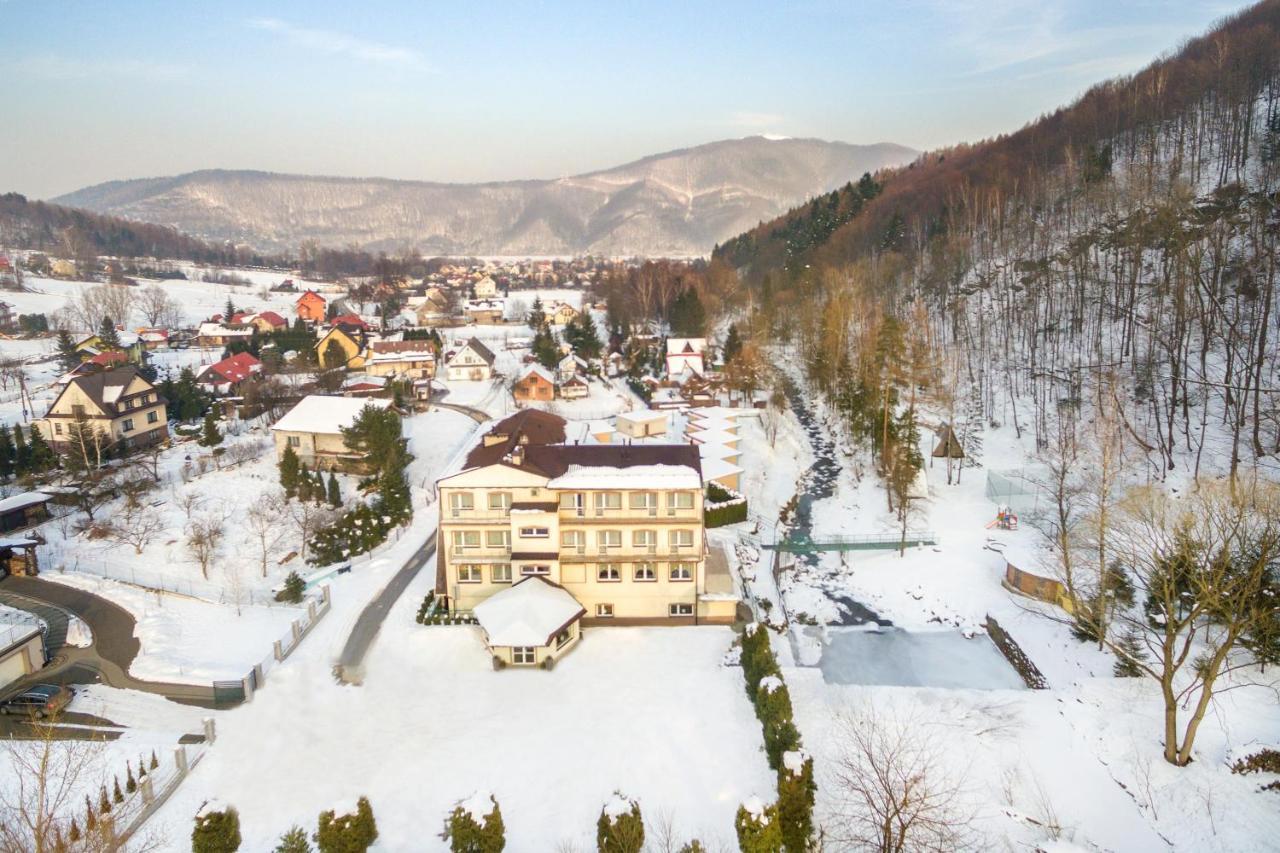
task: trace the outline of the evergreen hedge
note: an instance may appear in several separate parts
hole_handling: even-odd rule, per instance
[[[238,813],[234,807],[229,806],[222,810],[200,811],[195,817],[191,839],[192,853],[233,853],[239,849],[241,841]]]
[[[452,853],[501,853],[505,847],[505,829],[499,806],[491,794],[488,799],[493,808],[484,815],[482,821],[477,821],[472,811],[461,804],[457,805],[446,820],[443,838],[449,842]]]
[[[320,853],[365,853],[377,838],[378,833],[371,806],[367,798],[362,796],[357,803],[357,810],[355,814],[336,815],[333,810],[322,812],[319,817],[318,831],[313,835]]]
[[[739,807],[735,820],[735,826],[739,847],[742,853],[781,853],[783,846],[782,834],[776,806],[765,807],[758,799]]]
[[[639,806],[636,802],[625,798],[616,791],[611,801],[603,807],[597,825],[597,845],[598,853],[639,853],[644,848],[645,832],[643,820]],[[625,805],[630,807],[626,810],[613,809],[617,814],[610,816],[611,806]]]

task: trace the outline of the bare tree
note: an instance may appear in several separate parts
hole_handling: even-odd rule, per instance
[[[127,327],[133,312],[134,304],[134,290],[131,286],[106,284],[83,288],[64,305],[65,316],[71,320],[69,327],[91,332],[97,329],[104,318],[109,317],[113,322]]]
[[[327,507],[300,500],[287,502],[286,510],[301,540],[299,550],[300,557],[305,560],[309,541],[317,531],[326,526],[333,517],[334,513]]]
[[[193,520],[187,525],[186,536],[186,543],[193,558],[200,567],[204,579],[209,580],[209,569],[219,550],[223,539],[224,518],[207,515]]]
[[[278,544],[282,535],[281,526],[283,511],[282,504],[278,497],[268,493],[264,493],[250,505],[247,518],[247,525],[256,543],[260,560],[262,577],[266,579],[270,554]]]
[[[4,750],[6,769],[2,772],[7,784],[0,785],[0,853],[106,853],[120,848],[111,820],[100,820],[90,830],[80,809],[82,791],[97,789],[106,779],[103,741],[94,739],[63,739],[57,726],[41,724],[32,727],[35,736],[28,739],[8,739]],[[129,850],[149,851],[157,849],[163,840],[149,831],[144,835],[134,835],[129,840]],[[72,820],[78,821],[79,840],[72,841]]]
[[[142,499],[144,492],[136,488],[133,483],[145,483],[145,481],[135,481],[121,488],[125,495],[124,505],[112,525],[116,538],[133,546],[136,554],[140,555],[147,544],[166,528],[163,517],[150,505]]]
[[[183,511],[188,523],[192,522],[194,513],[203,504],[204,500],[203,495],[193,489],[179,493],[175,497],[175,503]]]
[[[137,308],[142,315],[147,326],[155,328],[166,328],[179,325],[182,313],[181,306],[171,299],[165,289],[157,285],[151,285],[137,292]]]
[[[939,757],[943,750],[945,737],[917,719],[888,715],[870,705],[864,709],[844,711],[838,718],[840,750],[826,786],[836,801],[829,835],[838,843],[851,849],[880,851],[884,853],[937,853],[961,849],[971,842],[973,816],[966,807],[962,784],[942,768]]]

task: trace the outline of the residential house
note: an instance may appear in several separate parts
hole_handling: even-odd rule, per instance
[[[530,408],[498,424],[466,458],[461,471],[438,480],[439,525],[436,592],[452,610],[474,611],[495,658],[512,665],[539,665],[562,654],[578,642],[582,625],[729,624],[735,618],[737,597],[726,565],[708,573],[703,522],[703,484],[697,450],[689,445],[564,445],[564,420]],[[530,629],[521,634],[511,632],[523,622]]]
[[[33,422],[53,449],[62,453],[71,451],[72,426],[81,418],[87,422],[103,451],[121,449],[127,450],[151,445],[168,439],[167,413],[165,404],[153,385],[132,365],[72,377],[54,400],[44,418]]]
[[[588,397],[590,393],[589,385],[584,377],[575,375],[561,383],[558,389],[561,397],[566,400],[582,399]]]
[[[498,295],[498,290],[496,282],[490,277],[486,276],[476,282],[473,288],[475,299],[492,299]]]
[[[350,428],[366,406],[386,408],[391,405],[390,400],[317,395],[309,395],[301,400],[272,427],[277,460],[283,456],[286,447],[291,447],[305,466],[318,470],[346,470],[356,472],[364,470],[364,457],[347,446],[342,435],[342,428]]]
[[[144,348],[139,336],[128,332],[119,331],[117,335],[120,345],[117,351],[124,352],[128,362],[134,364],[141,364],[144,357]],[[76,343],[75,348],[83,360],[88,360],[101,353],[107,349],[105,344],[97,334],[91,334]]]
[[[421,340],[409,341],[375,341],[369,344],[365,366],[365,372],[372,376],[411,379],[429,379],[434,377],[436,372],[436,358],[434,349],[429,342]]]
[[[555,325],[564,325],[575,319],[579,314],[578,310],[568,304],[563,302],[555,301],[545,308],[545,313],[548,323]]]
[[[477,338],[471,337],[446,363],[447,378],[451,381],[463,381],[468,380],[477,381],[492,379],[495,354]]]
[[[73,279],[77,277],[77,268],[74,262],[66,259],[56,259],[51,262],[50,270],[52,277],[62,279]]]
[[[367,355],[366,351],[367,339],[363,331],[353,327],[336,325],[329,328],[315,345],[318,363],[324,368],[341,367],[352,369],[359,369],[365,366]]]
[[[683,384],[683,380],[691,375],[702,376],[705,372],[704,356],[708,341],[704,338],[669,338],[667,341],[666,354],[667,376],[670,381],[677,381]]]
[[[138,338],[145,351],[152,351],[167,348],[169,343],[169,333],[168,329],[149,328],[137,329]]]
[[[370,328],[369,323],[365,321],[362,317],[354,313],[345,313],[334,316],[329,322],[331,326],[342,328],[348,332],[357,331],[368,332]]]
[[[197,378],[198,383],[217,395],[238,394],[242,383],[260,372],[263,366],[261,361],[248,352],[241,352],[206,367]]]
[[[13,308],[13,306],[6,302],[0,301],[0,331],[10,332],[17,326],[17,315]]]
[[[469,300],[464,306],[463,313],[469,323],[480,325],[496,325],[502,323],[505,315],[505,301],[497,299],[489,299],[487,300]]]
[[[310,323],[321,323],[325,321],[327,312],[327,300],[312,289],[302,293],[295,302],[295,312],[297,316]]]
[[[251,325],[264,335],[273,332],[286,330],[288,326],[288,321],[278,313],[269,310],[247,316],[243,321]]]
[[[224,347],[235,341],[249,342],[253,338],[254,328],[248,324],[230,325],[218,322],[205,322],[200,325],[197,332],[196,345],[202,347]]]
[[[555,379],[551,372],[539,364],[535,363],[527,366],[516,380],[512,387],[512,394],[515,401],[519,404],[525,404],[533,402],[548,402],[554,399],[556,390]]]

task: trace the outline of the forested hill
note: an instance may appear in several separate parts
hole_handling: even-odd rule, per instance
[[[1241,181],[1261,122],[1274,119],[1274,102],[1257,103],[1280,65],[1280,3],[1267,0],[1223,21],[1219,27],[1137,73],[1098,84],[1071,105],[1037,119],[1016,133],[927,153],[909,165],[880,173],[884,191],[870,199],[867,186],[850,186],[815,199],[724,243],[714,253],[758,281],[767,273],[800,272],[842,263],[882,250],[919,251],[954,228],[956,222],[1009,199],[1031,197],[1045,173],[1068,166],[1085,184],[1110,177],[1113,164],[1140,165],[1141,158],[1161,159],[1165,178],[1200,188]],[[1172,152],[1158,152],[1149,144],[1159,134],[1175,147]],[[1206,146],[1219,144],[1223,147],[1210,158]]]
[[[150,257],[227,265],[261,265],[279,261],[241,246],[211,243],[190,236],[170,227],[127,220],[117,217],[40,201],[31,201],[16,193],[0,195],[0,246],[44,251],[75,259],[105,255],[120,257]]]
[[[763,340],[796,342],[812,389],[831,400],[853,439],[890,446],[889,416],[896,396],[924,388],[971,448],[988,424],[1011,424],[1020,436],[1029,429],[1046,452],[1075,446],[1077,432],[1091,422],[1119,423],[1136,450],[1130,462],[1147,477],[1256,470],[1260,460],[1280,453],[1280,318],[1274,293],[1280,273],[1280,0],[1267,0],[1240,13],[1134,75],[1097,85],[1072,104],[1001,138],[924,154],[908,167],[885,171],[820,197],[719,247],[715,256],[740,270],[752,293],[751,332]]]

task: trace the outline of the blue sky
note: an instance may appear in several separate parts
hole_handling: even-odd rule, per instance
[[[645,155],[722,138],[763,133],[865,142],[891,141],[923,149],[1009,131],[1073,98],[1099,79],[1132,71],[1244,4],[1177,0],[926,0],[819,2],[462,2],[133,2],[121,0],[0,0],[0,32],[7,34],[0,55],[0,189],[46,198],[104,180],[172,174],[202,168],[251,168],[287,172],[464,181],[552,177],[616,165]]]

